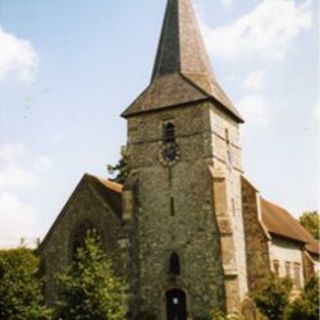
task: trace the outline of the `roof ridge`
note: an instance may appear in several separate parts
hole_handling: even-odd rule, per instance
[[[95,179],[99,181],[101,183],[106,187],[109,189],[113,190],[113,191],[121,193],[123,188],[123,185],[120,184],[107,178],[101,177],[86,173],[85,175]]]

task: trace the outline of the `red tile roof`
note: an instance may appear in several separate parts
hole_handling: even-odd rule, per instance
[[[272,235],[276,235],[290,239],[307,244],[306,247],[307,251],[313,254],[320,254],[319,244],[309,232],[285,209],[262,198],[261,199],[261,206],[262,220],[268,231]]]

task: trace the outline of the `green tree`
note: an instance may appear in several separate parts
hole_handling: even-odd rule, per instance
[[[57,299],[54,310],[54,319],[73,320],[120,320],[125,319],[124,293],[124,285],[122,281],[114,275],[111,264],[108,258],[102,250],[99,238],[94,231],[89,231],[85,240],[84,247],[77,250],[73,263],[63,272],[58,277],[58,292]]]
[[[319,320],[319,277],[312,277],[306,285],[300,297],[295,300],[288,308],[286,315],[286,320]]]
[[[308,212],[304,212],[300,219],[299,219],[302,226],[310,232],[315,238],[319,240],[320,238],[319,230],[320,226],[319,227],[320,222],[320,218],[318,212],[316,211],[312,211]]]
[[[265,316],[270,320],[282,320],[284,316],[285,311],[289,304],[289,297],[292,286],[290,279],[279,279],[276,275],[272,275],[270,279],[267,280],[264,286],[260,290],[253,293],[252,297],[260,311]]]
[[[115,175],[115,178],[111,179],[111,180],[121,184],[123,184],[128,176],[128,152],[126,147],[122,145],[121,150],[121,157],[117,164],[113,166],[114,165],[108,165],[107,167],[109,174],[114,175]]]
[[[19,249],[5,250],[0,250],[0,320],[18,319],[25,320],[45,319],[48,314],[48,310],[44,306],[44,300],[41,291],[41,282],[36,276],[38,269],[38,260],[33,251],[25,248],[17,248]]]

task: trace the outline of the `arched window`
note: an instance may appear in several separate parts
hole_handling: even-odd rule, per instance
[[[163,138],[164,142],[168,143],[175,142],[175,125],[169,122],[170,123],[165,124],[163,134]]]
[[[74,258],[76,254],[78,249],[84,246],[85,242],[85,237],[86,239],[87,234],[90,230],[94,230],[94,226],[90,221],[86,220],[79,224],[73,236],[72,241],[72,257]]]
[[[180,259],[177,253],[173,252],[170,256],[170,267],[169,272],[175,275],[180,275],[181,271],[180,264]]]
[[[171,197],[170,202],[170,208],[171,216],[174,216],[175,214],[175,204],[174,199],[175,198]]]

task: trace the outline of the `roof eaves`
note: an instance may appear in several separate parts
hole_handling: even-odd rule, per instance
[[[132,103],[121,113],[121,117],[125,118],[125,119],[135,114],[135,112],[131,112],[132,107],[133,107],[145,93],[147,93],[150,88],[152,84],[149,84],[141,93],[136,99],[134,99]]]
[[[200,91],[202,94],[207,95],[210,100],[213,101],[216,106],[222,111],[227,113],[234,118],[237,122],[244,123],[246,122],[244,120],[239,113],[231,110],[230,109],[227,105],[223,104],[222,102],[209,92],[206,90],[205,90],[198,85],[187,76],[182,73],[179,74],[190,84],[196,89]]]
[[[47,243],[51,237],[56,226],[61,220],[63,218],[64,214],[67,210],[71,204],[77,192],[80,188],[83,183],[87,182],[88,174],[84,174],[75,188],[67,201],[60,212],[52,225],[42,241],[36,251],[41,252],[45,247]]]
[[[164,106],[160,107],[162,108],[150,109],[146,109],[133,112],[125,115],[124,118],[130,118],[130,117],[142,114],[159,112],[160,111],[169,109],[174,108],[187,106],[191,106],[195,104],[201,103],[206,101],[210,101],[211,97],[209,96],[204,98],[203,98],[181,103]]]
[[[51,237],[57,224],[59,223],[70,206],[75,196],[82,185],[83,183],[87,183],[90,187],[90,182],[93,178],[94,179],[99,182],[99,183],[105,187],[107,187],[106,184],[101,181],[104,180],[105,183],[106,181],[105,179],[102,179],[94,176],[87,173],[85,173],[80,180],[76,187],[67,201],[58,215],[48,232],[40,244],[36,251],[39,253],[44,249],[47,243]],[[108,180],[108,184],[113,187],[112,191],[116,192],[121,193],[120,189],[121,187],[122,186]],[[97,195],[97,193],[93,191],[93,188],[89,188],[91,189],[93,193],[99,201],[103,201],[104,202],[102,198],[101,197]],[[117,186],[118,191],[114,189],[116,189]]]

